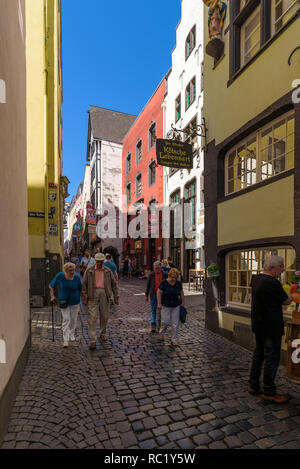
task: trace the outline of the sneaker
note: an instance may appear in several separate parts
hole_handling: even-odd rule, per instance
[[[100,340],[103,342],[105,342],[107,339],[106,335],[104,334],[100,336]]]
[[[262,398],[265,401],[273,402],[279,404],[285,403],[289,401],[290,398],[286,396],[282,396],[278,395],[271,396],[265,395],[263,393]]]
[[[63,344],[63,348],[67,348],[69,344],[69,341],[64,341]]]
[[[91,350],[95,350],[96,348],[96,342],[91,342],[89,346],[90,351]]]
[[[158,334],[157,339],[162,340],[164,340],[164,335],[162,334]]]
[[[76,340],[75,336],[71,336],[70,341],[72,342],[76,341]]]
[[[257,395],[259,394],[259,390],[257,390],[249,386],[248,389],[248,393],[252,395]]]
[[[151,333],[156,333],[156,326],[152,326],[151,329]]]

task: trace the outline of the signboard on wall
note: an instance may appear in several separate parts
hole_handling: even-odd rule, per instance
[[[173,140],[157,139],[156,142],[156,149],[157,163],[160,165],[180,169],[193,169],[193,149],[192,145],[187,143]]]

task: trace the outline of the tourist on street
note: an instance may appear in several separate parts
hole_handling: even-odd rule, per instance
[[[105,256],[103,253],[97,253],[95,256],[96,265],[89,268],[86,271],[83,279],[82,296],[82,303],[88,305],[89,318],[88,322],[89,326],[90,349],[96,349],[96,323],[98,315],[100,320],[100,338],[102,341],[106,341],[106,329],[108,320],[110,304],[109,305],[110,299],[113,293],[115,305],[119,305],[119,297],[117,283],[110,269],[104,266]]]
[[[147,285],[145,294],[147,303],[150,295],[151,315],[151,333],[159,332],[161,324],[161,310],[158,311],[158,325],[156,325],[157,305],[157,290],[162,281],[168,277],[162,270],[162,266],[160,261],[156,261],[153,265],[153,271],[149,275],[147,281]]]
[[[163,324],[159,337],[163,339],[166,333],[168,326],[172,326],[172,335],[171,344],[175,346],[178,345],[178,331],[179,327],[180,305],[184,306],[184,294],[182,284],[178,279],[180,274],[178,270],[173,268],[169,271],[167,279],[162,281],[157,290],[157,297],[158,309],[162,310],[163,318]]]
[[[260,376],[263,364],[264,362],[264,369],[263,384],[264,392],[262,396],[263,400],[279,403],[283,403],[288,401],[288,397],[277,395],[276,390],[275,379],[280,360],[282,335],[284,335],[284,324],[282,306],[290,304],[292,300],[291,296],[286,294],[279,280],[278,279],[284,271],[284,261],[282,257],[276,256],[269,256],[264,263],[264,273],[253,276],[251,281],[252,293],[252,302],[251,313],[252,329],[256,337],[256,346],[253,357],[248,390],[250,394],[259,394],[260,388]]]
[[[54,290],[56,286],[59,286],[59,295],[58,300],[62,316],[63,343],[63,347],[68,347],[70,341],[75,341],[75,332],[80,304],[80,293],[82,289],[82,283],[79,275],[75,273],[75,264],[71,263],[66,263],[63,268],[63,272],[58,273],[49,285],[51,302],[55,302],[56,300]]]
[[[168,272],[169,272],[171,268],[168,262],[169,261],[165,259],[164,261],[163,259],[163,262],[162,269],[164,273],[168,274]]]
[[[123,270],[123,278],[126,277],[128,277],[129,260],[129,259],[127,255],[124,261]]]
[[[175,264],[172,262],[172,258],[170,257],[168,257],[168,263],[171,269],[172,268],[176,268]]]
[[[104,266],[110,269],[114,276],[116,281],[118,281],[118,278],[117,267],[110,254],[106,254],[105,257],[106,259],[104,263]]]
[[[93,257],[91,255],[89,250],[87,248],[84,252],[84,256],[81,261],[80,266],[80,273],[83,279],[84,274],[87,269],[88,268],[93,266],[94,264],[95,266],[95,261]]]

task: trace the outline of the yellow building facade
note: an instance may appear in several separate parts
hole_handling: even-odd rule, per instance
[[[63,257],[63,210],[68,180],[62,177],[62,70],[61,47],[61,7],[60,0],[35,0],[26,3],[26,18],[27,36],[26,40],[27,62],[27,155],[28,201],[29,251],[30,265],[30,293],[32,300],[47,301],[49,280],[60,270]]]
[[[272,253],[284,256],[287,271],[283,280],[288,281],[294,271],[300,267],[300,90],[300,58],[299,41],[300,21],[299,2],[292,0],[231,0],[223,3],[227,8],[221,35],[209,37],[209,10],[205,7],[205,54],[203,79],[204,91],[204,113],[207,129],[205,159],[205,232],[206,264],[217,263],[220,269],[220,277],[207,281],[206,326],[241,344],[251,348],[253,344],[250,321],[251,296],[250,282],[252,275],[262,270],[265,257]],[[291,308],[287,308],[285,314],[288,319],[291,313]]]

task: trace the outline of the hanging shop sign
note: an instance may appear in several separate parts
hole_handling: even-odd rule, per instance
[[[156,149],[157,163],[160,165],[174,168],[183,169],[193,169],[193,149],[191,144],[186,143],[175,140],[157,139],[156,144]]]

